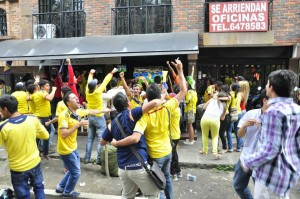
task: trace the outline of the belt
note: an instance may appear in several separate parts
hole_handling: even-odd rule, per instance
[[[131,167],[123,166],[125,167],[119,167],[120,169],[125,170],[139,170],[143,168],[143,166],[139,166]]]
[[[37,117],[40,119],[50,119],[50,116],[46,117]]]
[[[120,169],[125,170],[137,170],[145,168],[141,165],[139,166],[128,166],[130,165],[121,167],[119,166]],[[147,167],[148,163],[148,162],[146,161],[145,163]]]

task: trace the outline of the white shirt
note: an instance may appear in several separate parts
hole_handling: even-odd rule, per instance
[[[106,109],[107,107],[107,102],[112,99],[112,96],[106,93],[102,93],[103,105],[103,109]]]
[[[246,156],[253,153],[255,150],[255,145],[258,134],[259,129],[255,124],[254,126],[250,126],[246,128],[246,131],[244,137],[243,136],[244,145],[240,158],[241,161],[243,161]],[[238,128],[241,128],[245,122],[246,122],[251,119],[254,119],[260,122],[261,122],[261,109],[254,109],[247,112],[246,113],[240,120],[238,124]]]
[[[217,99],[213,99],[213,97],[208,103],[208,104],[203,115],[204,116],[213,117],[211,118],[216,118],[220,119],[220,118],[223,113],[224,109],[224,104],[226,104],[221,102]]]
[[[122,92],[125,96],[126,94],[125,90],[121,87],[116,87],[114,88],[113,88],[107,91],[107,94],[113,97],[112,98],[111,100],[113,101],[114,96],[119,92]],[[115,111],[116,110],[112,102],[111,103],[111,111]]]

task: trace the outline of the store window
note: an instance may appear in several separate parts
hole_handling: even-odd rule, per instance
[[[172,22],[171,24],[172,16],[172,9],[171,0],[116,0],[116,7],[112,9],[113,19],[114,17],[114,23],[112,27],[113,31],[112,32],[116,35],[137,34],[160,33],[166,33],[172,31]]]
[[[35,25],[42,27],[44,26],[48,28],[49,26],[56,34],[51,34],[50,38],[54,37],[61,38],[76,37],[80,37],[85,36],[85,32],[86,16],[84,10],[84,0],[39,0],[39,14],[33,14],[34,24]]]
[[[6,11],[4,9],[0,9],[0,36],[7,36],[7,26]]]

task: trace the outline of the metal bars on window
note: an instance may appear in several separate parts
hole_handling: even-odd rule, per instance
[[[53,24],[56,28],[55,33],[55,37],[62,38],[76,37],[80,37],[85,36],[86,26],[86,15],[84,11],[84,4],[83,0],[39,0],[39,14],[33,14],[33,25],[46,24]]]
[[[7,36],[7,26],[6,11],[4,9],[0,9],[0,36]]]
[[[172,31],[172,5],[170,4],[170,0],[117,0],[116,4],[117,8],[112,8],[112,34],[117,35],[136,34],[159,33],[164,33]]]

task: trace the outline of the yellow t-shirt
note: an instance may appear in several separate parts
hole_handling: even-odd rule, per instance
[[[62,101],[64,100],[60,101],[57,103],[56,114],[56,116],[59,116],[61,112],[62,113],[65,109],[66,111],[68,109],[64,102]]]
[[[230,92],[232,101],[231,104],[231,108],[235,107],[236,109],[237,107],[237,113],[240,114],[241,112],[240,104],[241,100],[241,96],[239,92],[235,98],[235,93],[232,91]]]
[[[104,91],[107,85],[110,81],[112,78],[112,74],[110,73],[108,74],[107,74],[101,85],[95,89],[93,93],[89,93],[89,90],[87,86],[86,89],[86,99],[88,103],[87,108],[89,110],[93,109],[96,110],[102,110],[103,108],[103,103],[102,94]],[[92,77],[90,74],[88,78],[88,84],[91,80],[92,82]],[[96,114],[96,116],[100,116],[99,117],[104,115],[104,113],[98,113],[100,114]]]
[[[67,155],[71,153],[75,150],[77,149],[77,139],[76,141],[78,129],[77,131],[77,128],[75,131],[65,138],[62,137],[61,133],[61,129],[69,129],[71,128],[79,122],[78,120],[82,117],[88,115],[89,111],[87,110],[82,109],[78,109],[76,112],[77,115],[73,114],[69,109],[67,109],[60,113],[58,117],[58,135],[57,148],[57,152],[61,155]]]
[[[194,90],[188,90],[187,94],[186,95],[185,100],[186,106],[184,112],[193,111],[195,114],[196,112],[197,103],[198,99],[197,92]]]
[[[171,153],[172,149],[170,141],[170,137],[169,126],[170,125],[169,120],[168,112],[166,109],[167,107],[171,114],[178,108],[178,102],[176,98],[172,98],[162,105],[150,111],[146,115],[145,113],[137,123],[133,131],[139,132],[146,135],[145,136],[148,149],[148,153],[151,158],[160,158],[165,156]]]
[[[30,100],[34,101],[35,105],[35,115],[38,117],[48,117],[52,114],[51,113],[50,101],[46,100],[45,97],[49,94],[45,91],[39,90],[41,91],[38,91],[32,95],[30,95]]]
[[[211,86],[208,86],[204,94],[204,101],[205,103],[209,101],[209,99],[213,96],[208,95],[211,94],[213,91],[213,85],[209,85]]]
[[[181,135],[180,126],[180,109],[178,106],[171,114],[170,123],[171,121],[170,127],[171,135],[173,140],[181,139],[180,138],[180,133]]]
[[[27,95],[28,94],[24,91],[16,91],[11,94],[11,95],[15,97],[16,97],[16,98],[18,102],[18,112],[22,114],[28,114],[29,112],[29,107],[26,99]]]
[[[139,96],[139,97],[138,101],[134,99],[134,98],[133,96],[131,100],[130,101],[131,107],[132,109],[138,107],[142,106],[143,105],[143,101],[144,101],[142,97],[143,96]]]
[[[34,114],[35,114],[35,105],[34,101],[30,101],[32,100],[28,101],[27,101],[29,109],[29,113]],[[27,93],[26,91],[27,97],[29,95],[28,91]],[[33,93],[32,95],[34,95]]]
[[[6,120],[0,123],[0,147],[4,143],[8,156],[9,164],[9,168],[14,171],[19,172],[23,172],[33,168],[41,161],[37,147],[36,138],[43,139],[49,139],[49,134],[45,128],[35,116],[24,115],[20,115],[20,116]]]

